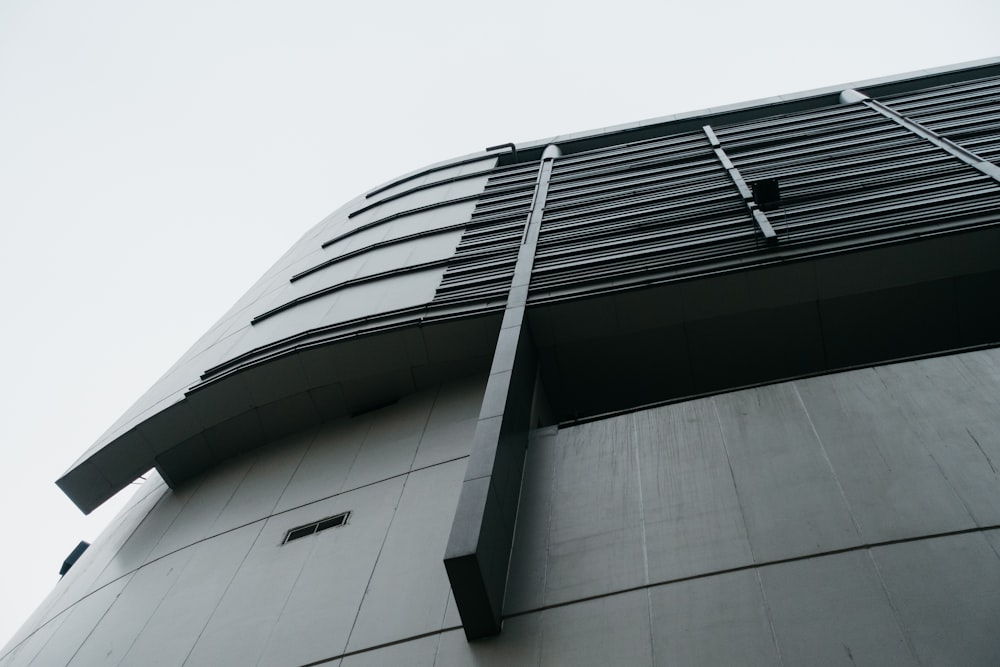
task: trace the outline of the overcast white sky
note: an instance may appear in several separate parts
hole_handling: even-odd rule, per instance
[[[0,460],[0,646],[56,583],[61,562],[80,539],[92,540],[120,506],[126,492],[85,518],[52,482],[308,228],[352,196],[414,168],[507,141],[522,141],[806,89],[998,55],[1000,4],[997,0],[788,2],[503,2],[189,1],[73,0],[0,0]]]

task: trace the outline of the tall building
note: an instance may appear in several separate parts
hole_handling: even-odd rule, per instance
[[[359,196],[310,230],[184,357],[57,481],[84,513],[152,469],[137,495],[0,653],[0,667],[31,665],[628,665],[997,664],[1000,660],[1000,308],[1000,58],[492,149],[416,171]]]

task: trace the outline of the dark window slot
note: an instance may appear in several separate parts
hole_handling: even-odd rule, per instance
[[[351,512],[345,512],[340,514],[322,519],[308,524],[291,529],[286,534],[283,544],[299,539],[330,528],[338,527],[345,524]]]

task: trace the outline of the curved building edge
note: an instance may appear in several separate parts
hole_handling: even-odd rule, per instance
[[[287,431],[332,415],[357,413],[489,364],[504,298],[435,299],[443,274],[453,269],[464,226],[470,220],[492,174],[521,169],[530,180],[544,146],[557,142],[565,155],[681,134],[708,123],[735,123],[833,105],[846,87],[879,95],[980,78],[1000,73],[1000,59],[991,59],[660,118],[483,152],[436,164],[391,181],[353,200],[313,228],[175,366],[56,482],[81,509],[88,512],[154,466],[171,485],[184,481],[242,450],[252,448]],[[347,256],[298,281],[295,276],[340,256]],[[269,320],[252,324],[254,317],[293,304]],[[460,345],[472,346],[460,359],[450,351]],[[515,185],[506,187],[508,199],[519,196]],[[324,366],[322,378],[312,370]]]

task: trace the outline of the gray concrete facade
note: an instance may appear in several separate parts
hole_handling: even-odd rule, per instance
[[[497,637],[467,642],[441,562],[466,466],[486,377],[448,384],[360,417],[335,420],[235,459],[178,493],[151,478],[121,516],[82,558],[8,649],[0,665],[202,665],[411,664],[689,664],[993,664],[1000,652],[994,628],[1000,609],[1000,513],[995,467],[1000,459],[1000,351],[992,349],[786,382],[649,409],[566,428],[537,429],[530,440],[501,632]],[[348,524],[283,545],[282,537],[295,526],[349,509]]]
[[[0,652],[0,667],[55,665],[720,665],[996,665],[1000,658],[1000,320],[995,304],[1000,287],[1000,134],[990,121],[1000,110],[1000,60],[858,84],[752,104],[480,153],[415,172],[358,197],[315,227],[58,481],[71,500],[87,512],[150,469],[136,496]]]

